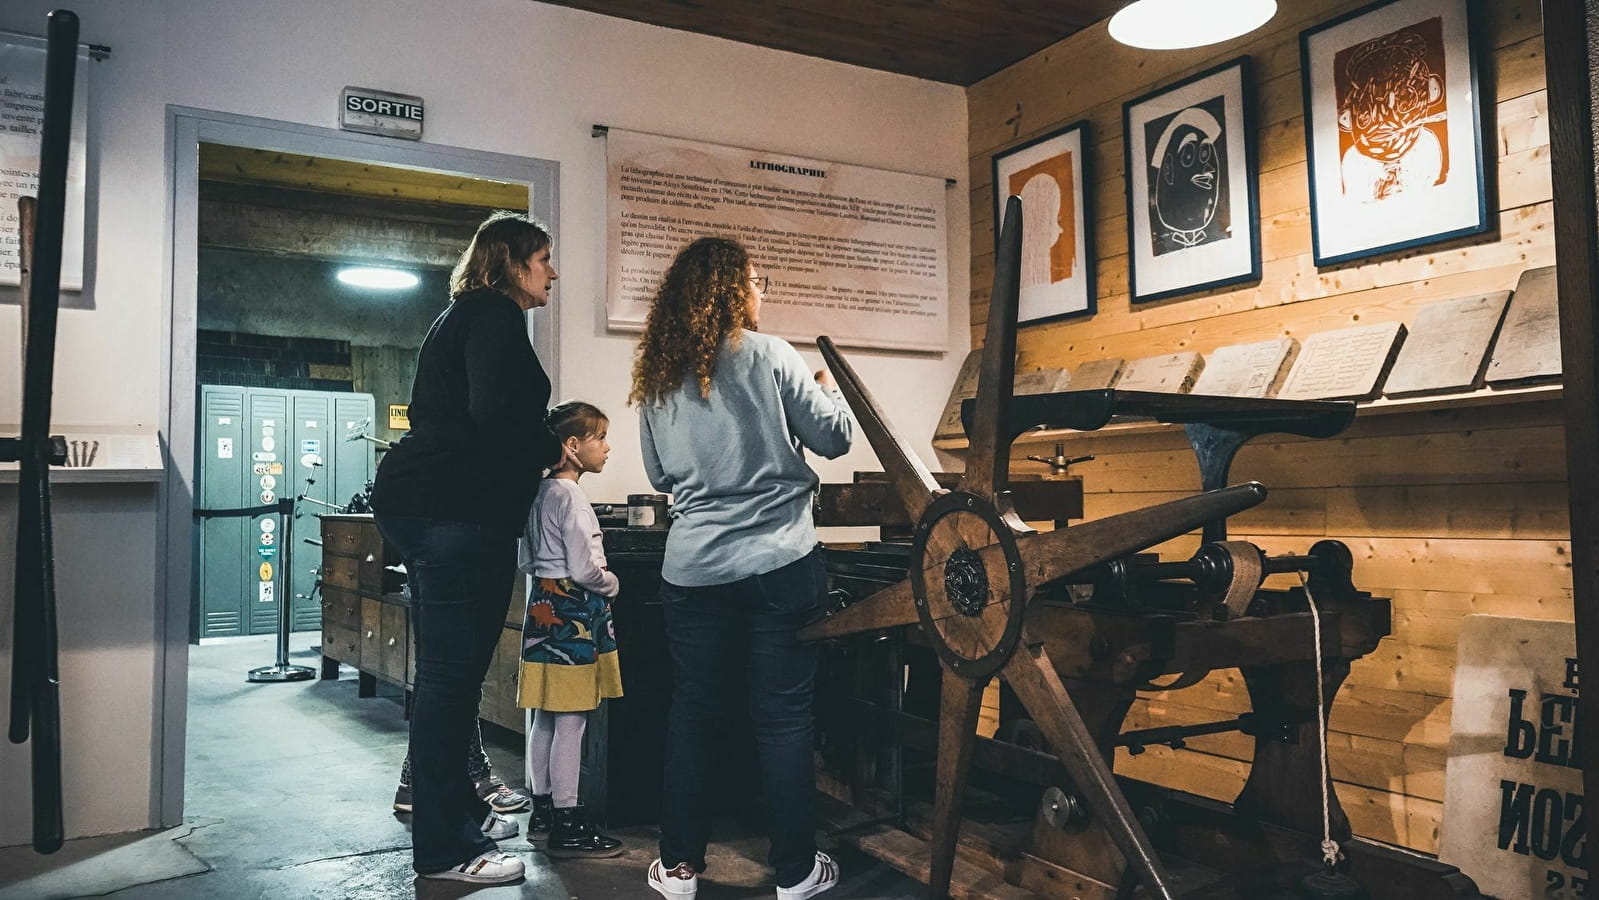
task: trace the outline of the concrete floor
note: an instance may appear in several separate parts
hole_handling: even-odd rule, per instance
[[[518,837],[502,842],[502,849],[521,856],[529,867],[526,882],[492,889],[413,878],[407,817],[391,814],[390,805],[407,738],[398,697],[358,699],[352,669],[335,681],[253,686],[243,679],[247,669],[273,661],[272,637],[232,639],[191,649],[185,826],[172,830],[76,840],[51,857],[40,857],[26,847],[0,849],[0,900],[109,896],[123,900],[291,898],[538,898],[542,900],[655,897],[643,883],[646,866],[657,855],[651,829],[622,830],[628,853],[613,860],[551,861]],[[774,897],[762,839],[727,835],[713,846],[699,896],[704,900]],[[923,885],[847,848],[836,848],[844,877],[829,899],[913,900],[923,896]],[[485,734],[497,770],[512,784],[521,784],[520,746],[501,731]],[[314,634],[295,636],[291,661],[315,667]]]

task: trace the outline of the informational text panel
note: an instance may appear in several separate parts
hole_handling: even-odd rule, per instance
[[[761,311],[760,331],[807,343],[824,334],[843,346],[942,351],[949,346],[947,230],[943,179],[900,173],[611,129],[608,137],[608,324],[615,329],[641,329],[664,272],[678,252],[696,238],[710,235],[736,237],[749,249],[758,273],[771,278]]]
[[[0,38],[0,286],[20,284],[20,227],[17,201],[18,195],[38,196],[46,52],[43,40],[9,35]],[[60,280],[63,290],[83,290],[86,131],[87,121],[87,56],[80,52],[75,83]]]

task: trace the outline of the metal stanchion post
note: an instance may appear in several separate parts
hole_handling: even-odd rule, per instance
[[[275,579],[275,588],[279,604],[279,615],[277,641],[277,656],[275,664],[250,670],[247,677],[248,682],[287,682],[309,680],[315,676],[315,669],[305,666],[291,665],[288,660],[292,610],[292,570],[294,498],[286,497],[279,500],[277,511],[279,517],[283,555]]]

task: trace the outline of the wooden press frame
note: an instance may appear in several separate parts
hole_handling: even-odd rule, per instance
[[[1592,464],[1599,449],[1599,370],[1594,348],[1599,341],[1599,324],[1594,315],[1595,298],[1599,296],[1599,195],[1595,180],[1595,128],[1598,111],[1593,94],[1599,68],[1599,7],[1576,0],[1543,0],[1543,10],[1555,223],[1558,295],[1563,367],[1568,492],[1570,505],[1574,615],[1579,666],[1588,678],[1599,677],[1599,470]],[[1590,741],[1581,749],[1585,797],[1599,791],[1599,742]],[[1599,721],[1599,690],[1579,690],[1579,714],[1588,721]]]

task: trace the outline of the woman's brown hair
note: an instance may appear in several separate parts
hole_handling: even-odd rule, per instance
[[[736,345],[743,331],[757,328],[751,312],[750,258],[745,248],[736,239],[706,236],[695,241],[681,251],[666,272],[647,317],[643,336],[638,344],[629,403],[658,403],[692,376],[702,396],[709,396],[711,380],[724,337]]]
[[[513,268],[524,265],[529,258],[552,243],[551,235],[545,226],[526,215],[507,211],[498,211],[489,216],[477,229],[471,242],[459,259],[450,277],[449,290],[452,299],[473,290],[488,288],[505,293],[511,282]]]

